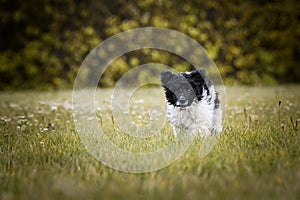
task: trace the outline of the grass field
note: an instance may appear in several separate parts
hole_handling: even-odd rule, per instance
[[[137,174],[119,172],[103,165],[86,150],[80,138],[76,132],[72,118],[71,101],[72,91],[58,92],[32,92],[0,93],[0,199],[97,199],[221,199],[300,199],[300,86],[281,87],[231,87],[226,89],[226,115],[223,132],[218,142],[208,156],[202,159],[198,157],[200,141],[196,141],[184,155],[170,166],[154,172]],[[109,107],[110,90],[103,92],[101,104],[109,106],[101,109],[99,121],[103,127],[113,123]],[[115,130],[106,128],[112,132],[111,139],[115,142],[126,147],[127,137],[118,135]],[[143,110],[146,106],[144,101],[140,101],[131,109]],[[172,139],[172,134],[168,135],[164,140]],[[147,96],[150,92],[146,92],[141,96]],[[136,119],[142,120],[143,116]]]

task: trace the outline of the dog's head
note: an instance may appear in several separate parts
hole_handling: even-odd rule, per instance
[[[208,78],[205,73],[203,69],[200,70],[196,70],[189,72],[181,73],[177,74],[170,71],[165,71],[161,72],[161,83],[165,90],[166,98],[168,103],[176,107],[184,108],[191,105],[194,102],[199,101],[203,98],[203,94],[204,90],[208,96],[208,87],[210,83]]]

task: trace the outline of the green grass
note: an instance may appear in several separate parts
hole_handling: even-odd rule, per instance
[[[161,170],[149,173],[133,174],[116,171],[103,165],[86,150],[75,130],[71,115],[70,103],[72,94],[70,91],[45,93],[34,92],[0,93],[0,199],[134,199],[273,199],[300,199],[300,193],[300,102],[300,86],[275,87],[277,88],[241,87],[227,88],[226,118],[224,124],[224,130],[218,142],[209,155],[202,159],[198,157],[200,141],[196,141],[188,151],[179,159],[171,165]],[[102,94],[101,105],[108,105],[103,107],[99,115],[103,127],[110,131],[109,137],[120,145],[128,146],[130,138],[120,134],[109,126],[113,123],[109,106],[110,90]],[[154,148],[158,140],[158,146],[166,143],[173,138],[168,127],[164,129],[168,136],[162,139],[149,139]],[[147,101],[138,103],[138,111],[142,107],[148,108]],[[142,149],[138,142],[134,149],[138,151]],[[144,119],[141,117],[136,120]]]

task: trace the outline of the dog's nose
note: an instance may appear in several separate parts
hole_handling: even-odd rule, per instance
[[[184,96],[180,96],[178,100],[179,102],[183,104],[186,103],[187,100],[186,99]]]

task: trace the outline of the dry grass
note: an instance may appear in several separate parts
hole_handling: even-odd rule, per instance
[[[199,159],[198,152],[201,142],[195,142],[185,155],[173,164],[161,170],[155,172],[139,174],[132,174],[115,171],[103,165],[88,153],[74,129],[70,104],[71,92],[62,92],[42,93],[34,92],[0,93],[0,199],[140,199],[271,199],[300,199],[300,135],[299,131],[300,107],[300,86],[286,86],[286,87],[260,88],[256,87],[250,88],[241,87],[227,88],[226,119],[224,125],[224,130],[217,144],[209,155],[203,159]],[[111,121],[111,112],[109,105],[110,91],[104,91],[101,104],[102,109],[98,116],[103,126],[108,126]],[[112,139],[121,144],[129,140],[116,134],[111,134]],[[142,107],[147,108],[147,102],[136,102],[138,110],[143,111]],[[144,112],[142,117],[138,117],[138,113],[132,113],[137,115],[136,120],[144,120]],[[161,144],[172,138],[171,134],[170,137],[160,140]],[[107,130],[116,131],[107,127]]]

